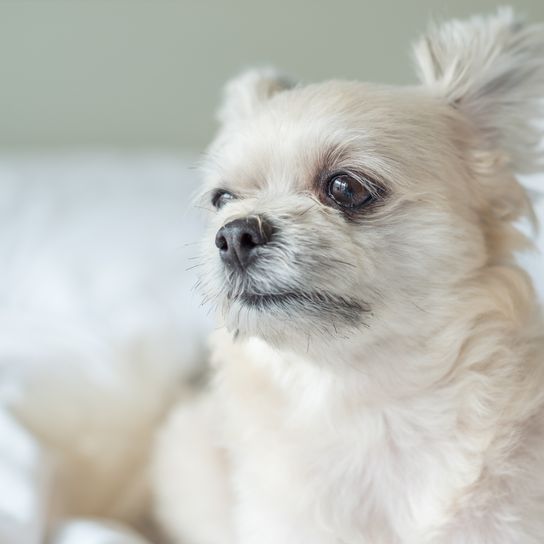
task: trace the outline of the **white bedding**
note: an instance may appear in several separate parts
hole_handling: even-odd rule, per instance
[[[181,380],[191,374],[202,358],[204,338],[212,325],[191,288],[196,278],[195,259],[203,223],[190,206],[190,197],[200,181],[191,166],[194,160],[159,154],[135,155],[85,154],[80,155],[0,157],[0,430],[0,544],[44,544],[46,518],[53,520],[53,544],[139,544],[142,539],[121,529],[83,522],[61,525],[76,517],[110,517],[140,528],[145,527],[150,509],[146,483],[146,462],[155,427],[180,389]],[[544,297],[544,259],[538,255],[522,256]],[[526,182],[535,189],[544,189],[544,179],[532,178]],[[544,199],[536,206],[544,225]],[[544,235],[538,244],[544,250]]]
[[[0,403],[28,427],[38,444],[25,431],[6,424],[0,427],[0,544],[42,544],[44,525],[37,522],[46,515],[60,520],[74,516],[112,517],[137,526],[145,524],[148,511],[146,462],[155,427],[179,389],[183,377],[190,374],[201,357],[209,321],[193,288],[196,270],[186,270],[195,264],[201,225],[189,202],[198,181],[189,159],[160,155],[123,156],[86,154],[75,156],[13,157],[0,159],[0,394]],[[24,441],[26,454],[34,459],[26,471],[17,466],[10,451]],[[90,525],[62,533],[62,544],[84,544],[81,535],[92,530]],[[46,497],[49,503],[59,505],[56,513],[33,497]],[[56,473],[44,474],[47,456]],[[6,535],[16,530],[17,541]],[[54,485],[44,488],[48,476]],[[93,544],[101,542],[96,532]]]

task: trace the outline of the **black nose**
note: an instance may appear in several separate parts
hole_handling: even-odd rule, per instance
[[[270,241],[272,230],[271,226],[261,217],[248,217],[250,218],[237,219],[230,222],[225,225],[218,231],[215,239],[215,243],[219,250],[222,260],[229,266],[241,269],[245,268],[255,256],[257,248],[266,244]]]

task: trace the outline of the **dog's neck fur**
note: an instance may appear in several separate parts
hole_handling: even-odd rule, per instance
[[[358,345],[352,341],[344,359],[341,345],[326,354],[328,359],[337,353],[336,368],[331,359],[321,364],[314,353],[325,353],[321,345],[312,353],[297,355],[272,348],[257,338],[235,341],[226,333],[221,333],[216,354],[220,394],[231,413],[227,429],[238,456],[251,464],[250,457],[266,443],[272,450],[282,443],[292,454],[300,448],[300,459],[293,455],[293,495],[296,503],[296,485],[310,485],[311,477],[299,476],[306,462],[331,471],[330,487],[320,499],[332,531],[349,528],[355,533],[344,535],[348,542],[361,530],[371,535],[377,519],[391,527],[390,540],[375,540],[371,542],[393,542],[401,534],[406,542],[416,542],[433,527],[445,527],[459,494],[469,489],[476,496],[490,464],[513,453],[520,435],[527,434],[532,415],[542,404],[544,376],[537,353],[544,349],[543,326],[537,315],[532,289],[522,270],[512,265],[485,268],[470,284],[463,284],[441,312],[422,312],[419,323],[413,323],[413,334],[407,337],[391,328],[391,335]],[[357,519],[334,521],[341,513],[334,508],[335,495],[354,480],[367,487],[364,507],[355,504],[346,509]],[[333,458],[342,474],[330,465]],[[262,460],[262,452],[253,457]],[[391,501],[392,492],[399,498]],[[398,324],[406,332],[406,324]],[[359,348],[359,357],[352,355]]]

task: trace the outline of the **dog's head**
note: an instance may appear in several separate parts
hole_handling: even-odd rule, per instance
[[[205,271],[202,283],[207,296],[220,304],[228,329],[243,335],[256,335],[272,343],[307,349],[309,338],[327,341],[400,330],[405,334],[441,310],[459,288],[483,268],[508,258],[520,242],[511,223],[528,210],[527,200],[513,173],[533,166],[537,156],[535,145],[537,132],[532,123],[544,85],[544,53],[542,28],[519,25],[507,11],[493,18],[450,23],[432,32],[417,45],[416,57],[423,85],[407,89],[338,81],[305,86],[293,85],[269,71],[249,72],[229,84],[221,113],[222,127],[206,162],[206,199],[216,211],[205,247]]]

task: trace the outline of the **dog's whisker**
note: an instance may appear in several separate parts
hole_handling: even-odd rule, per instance
[[[203,266],[203,263],[197,263],[185,269],[186,272]]]

